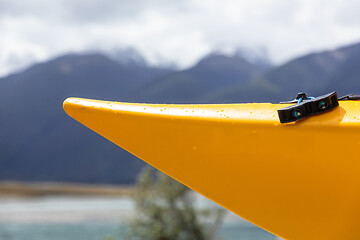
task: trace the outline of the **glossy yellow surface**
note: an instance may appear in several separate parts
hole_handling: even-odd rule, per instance
[[[263,228],[285,239],[318,240],[360,240],[360,101],[341,101],[339,107],[327,113],[314,116],[296,123],[280,124],[276,110],[288,105],[272,104],[177,105],[162,105],[121,103],[72,98],[64,101],[64,109],[70,116],[101,135],[179,181],[242,217]]]

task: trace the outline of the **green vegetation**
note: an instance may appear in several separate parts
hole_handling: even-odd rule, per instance
[[[224,215],[224,210],[218,207],[203,209],[196,209],[194,205],[194,194],[189,188],[160,172],[155,172],[151,167],[146,167],[138,177],[136,190],[134,194],[134,199],[136,206],[136,213],[134,218],[129,225],[129,230],[128,239],[133,240],[141,239],[154,240],[207,240],[216,239],[216,231],[221,223]]]

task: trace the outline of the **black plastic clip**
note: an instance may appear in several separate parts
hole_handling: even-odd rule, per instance
[[[283,103],[297,103],[297,104],[284,108],[278,110],[279,119],[281,123],[285,123],[297,121],[315,114],[319,114],[331,110],[339,105],[336,91],[328,94],[314,98],[307,97],[306,93],[298,93],[296,99],[286,102],[280,102]]]

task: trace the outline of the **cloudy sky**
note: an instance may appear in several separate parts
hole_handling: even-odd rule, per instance
[[[313,51],[320,51],[360,41],[360,0],[224,0],[220,1],[210,0],[130,0],[29,0],[25,1],[13,0],[0,0],[0,77],[36,62],[42,61],[69,52],[78,52],[98,50],[103,51],[132,47],[137,49],[153,64],[161,64],[167,62],[173,62],[184,68],[191,65],[201,57],[214,50],[230,53],[238,48],[257,49],[265,49],[273,62],[280,64],[294,57]]]

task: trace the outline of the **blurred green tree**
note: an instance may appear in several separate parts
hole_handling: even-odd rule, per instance
[[[205,209],[199,209],[194,206],[195,201],[193,192],[188,188],[182,184],[162,173],[157,171],[150,167],[145,167],[139,176],[137,182],[136,190],[133,197],[135,202],[136,211],[134,219],[130,222],[128,235],[128,239],[133,240],[141,240],[145,239],[150,240],[211,240],[216,239],[216,232],[222,221],[225,211],[222,207],[209,207]]]

